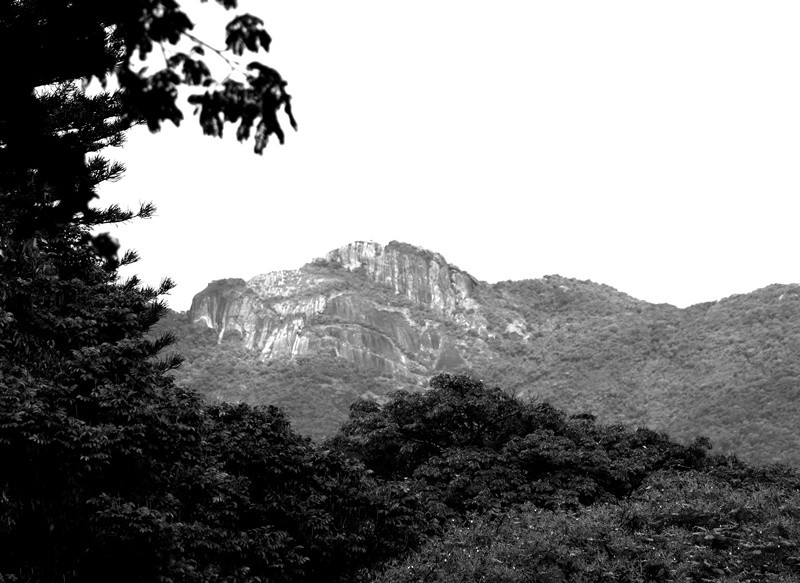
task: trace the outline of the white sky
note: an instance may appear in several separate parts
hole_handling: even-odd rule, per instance
[[[484,281],[532,278],[554,273],[607,284],[643,300],[686,306],[773,284],[800,282],[797,229],[800,186],[800,1],[504,0],[406,0],[402,2],[296,0],[292,2],[242,2],[242,7],[264,18],[274,43],[265,61],[286,77],[301,131],[288,130],[286,146],[271,142],[263,157],[252,154],[252,145],[203,137],[194,117],[157,135],[136,131],[116,157],[129,168],[121,182],[103,188],[101,202],[129,205],[152,200],[159,209],[158,217],[115,230],[124,247],[136,248],[144,258],[124,274],[138,273],[151,284],[168,275],[179,283],[169,299],[172,308],[183,311],[210,280],[296,268],[334,248],[355,240],[404,241],[439,252],[449,261]],[[221,47],[225,11],[184,0],[190,15],[204,22],[203,9],[222,18],[204,38]]]

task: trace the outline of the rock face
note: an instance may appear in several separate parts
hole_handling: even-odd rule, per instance
[[[392,242],[385,246],[372,242],[355,242],[337,249],[297,270],[275,272],[257,276],[250,280],[228,279],[213,282],[194,298],[190,312],[193,323],[215,329],[221,341],[226,334],[240,334],[247,348],[259,351],[264,359],[290,358],[311,353],[328,353],[347,360],[359,367],[420,384],[426,382],[431,370],[460,369],[469,366],[463,355],[488,336],[486,320],[480,313],[480,304],[474,296],[482,284],[468,274],[450,265],[441,255],[403,243]]]
[[[427,307],[441,315],[455,317],[458,313],[478,306],[472,295],[478,283],[472,276],[448,264],[442,256],[407,244],[393,242],[385,247],[375,242],[354,242],[326,254],[327,262],[338,264],[351,271],[364,268],[369,280],[392,289],[415,304]]]

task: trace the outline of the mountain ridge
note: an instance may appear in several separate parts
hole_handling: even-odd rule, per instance
[[[334,387],[342,407],[341,395],[382,397],[395,389],[422,390],[433,373],[466,371],[519,395],[547,400],[560,407],[578,412],[590,411],[606,422],[651,426],[685,440],[706,432],[722,450],[775,460],[800,460],[800,442],[791,429],[792,416],[800,413],[793,397],[800,389],[800,285],[774,284],[752,292],[682,308],[639,300],[608,285],[557,276],[489,284],[450,264],[440,254],[394,240],[386,245],[358,241],[333,250],[298,269],[260,275],[250,279],[220,279],[195,296],[189,315],[197,333],[214,334],[216,348],[207,351],[242,348],[250,366],[270,369],[271,387],[240,388],[235,399],[270,403],[278,385],[294,386],[307,368],[335,368],[353,380],[348,389],[336,375],[319,377]],[[203,389],[206,394],[228,395],[222,385]],[[204,367],[196,358],[187,367]]]

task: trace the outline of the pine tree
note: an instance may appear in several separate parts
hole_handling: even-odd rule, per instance
[[[96,230],[103,225],[152,215],[154,208],[148,204],[133,212],[114,205],[97,208],[93,203],[99,183],[120,178],[124,168],[98,154],[104,147],[121,145],[127,128],[146,122],[154,132],[166,118],[179,124],[181,116],[175,102],[177,84],[199,85],[212,79],[199,58],[174,58],[152,76],[133,69],[134,56],[146,57],[156,43],[175,43],[191,29],[191,23],[175,2],[21,1],[0,4],[0,52],[24,57],[10,59],[0,103],[0,461],[0,575],[28,580],[151,580],[175,569],[170,551],[183,540],[178,505],[190,518],[200,502],[178,504],[176,494],[201,468],[211,476],[204,482],[226,482],[213,471],[218,463],[203,450],[202,434],[209,424],[196,394],[177,388],[166,374],[180,359],[158,355],[173,340],[168,334],[154,339],[147,334],[167,308],[159,298],[173,286],[167,279],[157,290],[139,284],[137,278],[120,282],[115,269],[136,260],[135,252],[117,258],[118,243]],[[239,17],[227,40],[236,50],[266,48],[260,19]],[[121,91],[88,96],[83,88],[92,77],[104,80],[111,74],[117,75]],[[208,95],[223,94],[218,87],[209,87]]]
[[[178,409],[195,398],[176,389],[163,373],[178,363],[177,358],[158,359],[157,353],[171,341],[169,335],[151,340],[145,335],[167,308],[157,298],[172,286],[166,280],[158,290],[140,286],[135,279],[119,283],[115,270],[118,264],[135,261],[134,253],[116,260],[116,245],[105,236],[93,236],[91,230],[105,223],[146,216],[153,211],[149,205],[132,214],[115,207],[63,216],[60,205],[51,204],[52,185],[41,180],[36,168],[5,168],[0,206],[0,237],[4,252],[0,282],[0,459],[4,460],[0,481],[0,546],[0,572],[17,571],[33,579],[48,579],[79,572],[79,563],[87,557],[75,548],[76,540],[90,546],[92,500],[101,495],[125,496],[152,490],[156,467],[178,458],[180,448],[197,438],[196,429],[188,430],[175,423],[177,416],[193,411]],[[120,103],[111,96],[86,97],[73,83],[63,83],[36,96],[47,114],[39,122],[52,136],[70,141],[70,148],[86,157],[85,172],[73,181],[90,193],[101,181],[117,178],[124,169],[95,153],[104,146],[120,144],[125,125],[113,121]],[[30,231],[34,216],[39,228]]]
[[[99,183],[120,178],[124,168],[97,153],[107,146],[122,144],[125,130],[140,122],[157,130],[163,120],[181,121],[174,97],[177,84],[204,85],[211,79],[196,51],[173,54],[162,71],[148,76],[132,69],[132,56],[148,54],[156,43],[172,43],[188,33],[190,22],[173,1],[80,2],[24,0],[0,4],[0,51],[26,54],[28,59],[13,61],[0,103],[0,581],[286,581],[327,580],[378,558],[401,551],[416,536],[413,502],[399,498],[364,474],[363,466],[331,451],[322,451],[294,432],[278,409],[204,405],[195,392],[175,386],[167,372],[181,360],[161,353],[173,341],[169,334],[154,338],[150,330],[167,308],[159,298],[173,285],[167,280],[157,290],[117,278],[117,267],[137,260],[133,252],[117,258],[118,244],[106,234],[95,234],[103,225],[152,215],[151,204],[134,211],[92,205]],[[212,83],[197,100],[205,133],[220,135],[225,122],[239,122],[237,136],[244,141],[255,126],[255,150],[261,152],[270,135],[284,138],[276,117],[279,108],[291,114],[285,83],[275,71],[256,62],[247,82]],[[269,40],[258,18],[242,14],[228,25],[227,47],[236,54],[267,47]],[[117,94],[86,95],[79,81],[116,72],[122,88]],[[219,0],[230,8],[235,0]]]

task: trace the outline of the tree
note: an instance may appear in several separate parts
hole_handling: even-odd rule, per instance
[[[431,389],[423,393],[396,392],[385,405],[364,401],[354,403],[348,419],[330,445],[362,461],[366,467],[385,479],[405,482],[435,505],[459,512],[485,509],[521,502],[532,502],[545,507],[570,507],[628,495],[652,472],[667,466],[702,467],[706,459],[707,440],[685,447],[673,442],[665,435],[645,429],[597,425],[592,414],[570,417],[546,403],[523,402],[496,388],[486,388],[482,382],[467,376],[441,374],[430,381]]]
[[[414,498],[367,475],[362,465],[335,452],[321,450],[292,431],[279,409],[205,404],[195,392],[177,387],[166,373],[181,360],[161,353],[173,340],[169,333],[154,337],[150,330],[166,309],[159,297],[172,286],[167,280],[157,290],[117,278],[117,267],[137,260],[134,252],[118,258],[116,242],[92,231],[100,225],[151,215],[151,204],[134,211],[89,206],[98,183],[119,178],[124,169],[98,154],[105,146],[122,144],[126,129],[143,122],[155,131],[166,118],[178,124],[182,117],[175,103],[177,85],[205,86],[204,92],[194,98],[205,133],[221,136],[225,122],[238,123],[237,137],[244,141],[255,127],[255,150],[260,154],[271,135],[284,139],[276,113],[283,108],[294,126],[286,85],[277,72],[259,63],[250,63],[248,80],[215,82],[201,59],[204,45],[198,41],[189,53],[173,51],[160,71],[148,76],[132,64],[157,46],[191,37],[189,20],[172,0],[119,2],[22,0],[0,4],[0,49],[30,57],[12,64],[0,111],[0,489],[0,581],[325,581],[401,551],[417,540],[420,529]],[[236,55],[268,47],[270,40],[258,18],[241,14],[227,26],[227,47]],[[122,88],[116,94],[87,95],[75,80],[104,77],[114,71]],[[235,0],[220,0],[227,7],[235,7]]]
[[[466,449],[471,448],[500,449],[513,435],[524,435],[537,428],[546,417],[533,414],[532,410],[521,402],[498,388],[486,388],[481,381],[467,376],[442,374],[430,380],[430,390],[423,392],[397,392],[384,407],[370,401],[358,401],[351,406],[350,417],[334,440],[336,445],[364,460],[370,469],[385,477],[408,477],[419,467],[432,458],[451,448]]]
[[[296,128],[286,83],[277,71],[257,61],[249,63],[245,79],[215,79],[203,59],[207,44],[192,35],[192,22],[175,0],[110,2],[95,0],[42,2],[35,0],[19,0],[0,4],[0,54],[23,56],[6,59],[5,83],[0,102],[0,186],[4,215],[13,208],[13,221],[5,221],[0,252],[4,258],[18,254],[20,241],[35,241],[36,236],[49,235],[63,225],[75,220],[88,225],[99,172],[97,158],[86,159],[87,154],[107,144],[82,134],[81,110],[94,106],[95,130],[105,125],[106,139],[119,140],[120,131],[142,122],[155,132],[166,119],[180,125],[183,116],[176,104],[178,86],[205,88],[189,100],[198,107],[204,133],[221,137],[225,123],[238,123],[237,138],[243,141],[254,135],[255,151],[260,154],[273,134],[282,142],[285,136],[277,115],[281,108]],[[269,49],[271,39],[259,17],[241,13],[226,26],[226,50],[236,56]],[[120,91],[92,100],[77,91],[66,97],[61,88],[96,78],[105,84],[109,76],[116,76]],[[153,74],[140,64],[160,45],[164,59],[163,66]],[[237,0],[216,0],[227,9],[237,8]],[[180,41],[194,43],[187,53]]]
[[[4,252],[0,282],[0,456],[4,460],[0,478],[0,572],[26,580],[85,579],[100,574],[100,564],[118,553],[100,553],[101,543],[119,540],[109,528],[98,528],[96,523],[114,507],[144,508],[142,495],[158,500],[170,482],[168,477],[198,448],[200,412],[196,395],[176,389],[163,373],[178,362],[174,358],[158,359],[158,352],[171,341],[169,335],[153,340],[145,335],[166,308],[157,298],[171,286],[167,280],[158,290],[140,286],[136,280],[117,282],[115,248],[107,249],[103,260],[95,252],[109,240],[91,236],[91,226],[135,216],[114,206],[102,210],[64,211],[65,198],[54,202],[52,182],[40,180],[46,161],[40,167],[4,166],[0,205],[0,232]],[[40,130],[59,140],[66,136],[74,152],[91,153],[106,144],[119,143],[125,122],[105,121],[120,112],[120,102],[112,96],[87,97],[71,83],[60,83],[36,94],[43,116],[37,120]],[[120,175],[121,167],[96,156],[73,169],[78,173],[59,185],[89,188]],[[153,210],[147,205],[136,214],[144,217]],[[133,261],[136,255],[128,253],[121,263]]]
[[[169,334],[154,339],[147,334],[166,308],[158,298],[172,286],[167,280],[157,290],[117,279],[117,266],[137,260],[134,252],[117,258],[117,244],[106,235],[94,235],[97,226],[152,214],[151,204],[134,211],[90,206],[98,183],[119,178],[124,169],[97,154],[106,146],[122,144],[125,129],[144,122],[155,132],[166,119],[179,123],[182,117],[175,103],[177,85],[205,86],[200,119],[207,134],[221,135],[224,121],[239,122],[239,138],[244,140],[253,126],[258,153],[272,134],[283,139],[276,112],[282,108],[291,116],[290,100],[280,74],[257,62],[247,80],[216,83],[204,63],[199,45],[188,55],[175,49],[160,71],[150,75],[135,66],[135,58],[145,58],[157,44],[169,45],[190,36],[191,22],[175,2],[127,2],[19,0],[0,4],[0,51],[25,57],[9,60],[0,106],[0,460],[0,580],[190,580],[209,580],[228,568],[230,581],[249,578],[237,565],[259,560],[264,546],[247,542],[259,538],[230,518],[244,496],[246,476],[230,477],[206,444],[217,427],[195,393],[177,388],[166,374],[180,359],[159,354],[172,340]],[[227,26],[227,47],[236,54],[268,47],[269,38],[258,18],[241,14]],[[79,82],[116,74],[120,91],[88,96]],[[287,533],[256,523],[268,539],[285,540]],[[235,0],[220,2],[233,9]]]

